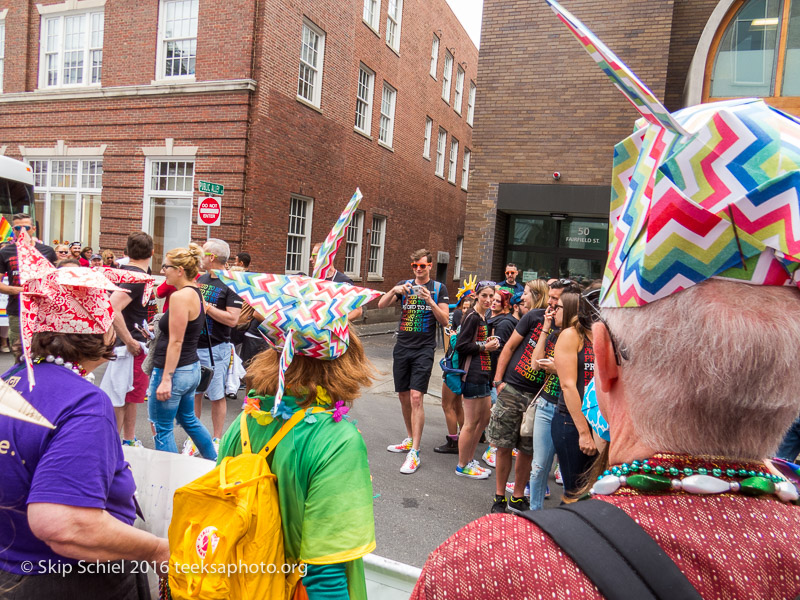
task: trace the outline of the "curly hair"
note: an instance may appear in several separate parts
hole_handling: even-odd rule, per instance
[[[183,268],[185,275],[189,280],[193,280],[197,275],[201,267],[201,261],[204,254],[202,247],[194,243],[190,243],[188,248],[176,248],[171,250],[166,253],[166,258],[168,258],[174,266]]]
[[[343,401],[349,405],[360,395],[361,388],[371,384],[375,376],[375,372],[371,362],[367,359],[362,345],[357,335],[351,329],[348,349],[343,355],[332,360],[322,360],[296,354],[285,374],[285,388],[287,394],[298,398],[298,406],[305,408],[316,400],[316,386],[324,388],[335,401]],[[248,390],[254,390],[259,395],[273,395],[277,392],[280,354],[273,349],[268,349],[252,359],[245,379]],[[301,402],[300,397],[306,398]]]

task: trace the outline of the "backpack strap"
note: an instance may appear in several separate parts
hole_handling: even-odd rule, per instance
[[[626,513],[615,505],[597,500],[586,500],[558,508],[524,512],[519,515],[531,521],[546,533],[575,563],[597,587],[601,594],[610,600],[624,600],[632,598],[639,600],[703,600],[699,593],[660,546]]]
[[[292,416],[273,436],[258,454],[266,458],[289,431],[301,420],[305,417],[306,410],[298,410]],[[247,424],[247,413],[242,412],[240,416],[240,429],[242,449],[242,453],[247,454],[252,453],[251,444]],[[312,414],[326,411],[326,409],[319,407],[315,407],[310,410]]]

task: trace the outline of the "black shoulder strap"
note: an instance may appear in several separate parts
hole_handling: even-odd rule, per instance
[[[534,523],[552,538],[597,587],[608,600],[627,600],[633,598],[640,600],[703,600],[698,592],[659,545],[629,516],[615,505],[597,500],[586,500],[558,508],[525,512],[520,515]]]
[[[209,318],[207,314],[204,309],[204,297],[202,292],[199,288],[195,288],[198,292],[201,304],[201,314],[205,314],[204,325],[204,329],[206,336],[207,342],[209,346],[209,355],[212,369],[215,366],[211,341],[209,330]]]

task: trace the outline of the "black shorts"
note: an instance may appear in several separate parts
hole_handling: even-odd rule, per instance
[[[405,348],[395,345],[393,353],[393,374],[396,392],[400,393],[412,390],[427,393],[429,380],[431,375],[434,359],[435,348],[430,347],[414,348]]]

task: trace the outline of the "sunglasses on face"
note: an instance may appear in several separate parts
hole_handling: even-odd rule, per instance
[[[419,269],[425,269],[429,267],[429,263],[411,263],[411,267],[416,270]]]
[[[69,251],[67,250],[59,250],[55,252],[58,254],[69,254]]]
[[[28,225],[15,225],[17,226],[13,226],[13,230],[17,232],[21,232],[23,228],[24,229],[29,232],[32,228],[32,226]]]
[[[179,267],[172,265],[166,264],[162,264],[162,270],[165,270],[171,268],[178,269]]]
[[[505,274],[507,276],[511,275],[515,275],[518,273],[515,271],[506,271]]]

